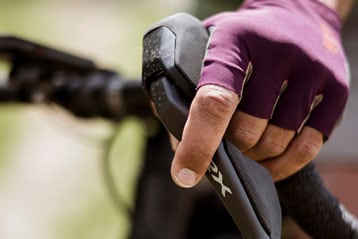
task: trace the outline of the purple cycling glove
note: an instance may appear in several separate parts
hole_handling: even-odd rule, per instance
[[[208,19],[203,23],[209,28],[213,30],[198,87],[209,84],[219,85],[235,92],[242,97],[238,110],[260,118],[270,119],[270,124],[292,130],[299,130],[303,124],[313,127],[329,137],[342,113],[348,97],[349,83],[345,57],[340,38],[340,20],[336,13],[325,5],[316,0],[253,0],[245,2],[237,12],[230,12],[219,14]]]

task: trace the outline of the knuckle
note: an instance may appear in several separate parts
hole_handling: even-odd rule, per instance
[[[320,149],[321,145],[320,143],[315,140],[311,139],[308,139],[304,141],[297,146],[297,151],[298,155],[297,160],[299,163],[305,163],[312,160],[318,153]]]
[[[286,144],[279,140],[276,140],[272,138],[265,138],[259,146],[258,146],[260,151],[261,151],[268,157],[278,156],[279,155],[284,152],[286,148]]]
[[[216,119],[220,119],[225,118],[226,115],[231,114],[233,110],[235,107],[235,100],[233,96],[229,93],[224,92],[217,90],[213,90],[206,92],[198,97],[197,101],[198,109],[203,116],[210,119],[212,118]]]
[[[231,137],[234,144],[241,150],[251,148],[256,145],[259,140],[261,135],[261,131],[258,128],[252,127],[239,126],[235,131],[231,133]]]

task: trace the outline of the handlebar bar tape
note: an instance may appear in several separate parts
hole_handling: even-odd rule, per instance
[[[315,164],[310,163],[297,173],[286,179],[280,182],[276,183],[276,186],[281,205],[288,215],[310,235],[314,238],[335,239],[337,238],[358,239],[358,225],[357,221],[338,201],[326,188],[316,168]]]

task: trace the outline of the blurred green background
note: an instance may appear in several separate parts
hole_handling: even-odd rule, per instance
[[[60,109],[55,110],[42,106],[16,105],[7,105],[1,104],[0,112],[0,239],[34,239],[125,238],[128,228],[126,213],[119,214],[109,196],[102,177],[101,165],[108,140],[115,132],[116,136],[111,159],[113,171],[116,177],[118,188],[124,196],[124,200],[131,204],[137,169],[140,165],[140,157],[142,150],[143,127],[137,119],[128,119],[118,125],[99,120],[84,122],[75,119]],[[156,21],[170,14],[180,11],[188,11],[190,1],[159,0],[149,1],[140,0],[124,1],[106,0],[100,1],[92,0],[62,1],[40,0],[21,1],[17,0],[0,0],[0,33],[15,35],[91,59],[101,66],[117,70],[126,77],[135,78],[140,77],[142,36],[146,28]],[[0,78],[4,78],[7,68],[6,64],[1,63],[0,68],[2,72]]]

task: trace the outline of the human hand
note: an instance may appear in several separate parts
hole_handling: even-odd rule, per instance
[[[324,138],[328,138],[342,113],[348,97],[348,77],[346,71],[346,62],[339,35],[340,21],[332,10],[315,1],[282,2],[274,1],[256,1],[235,12],[219,14],[205,21],[206,28],[213,27],[213,32],[209,44],[197,92],[190,109],[189,116],[182,135],[182,140],[177,147],[171,170],[172,177],[179,186],[186,187],[194,186],[204,175],[220,142],[224,136],[247,156],[257,161],[269,170],[274,181],[282,180],[298,171],[313,159],[317,155],[323,144]]]

